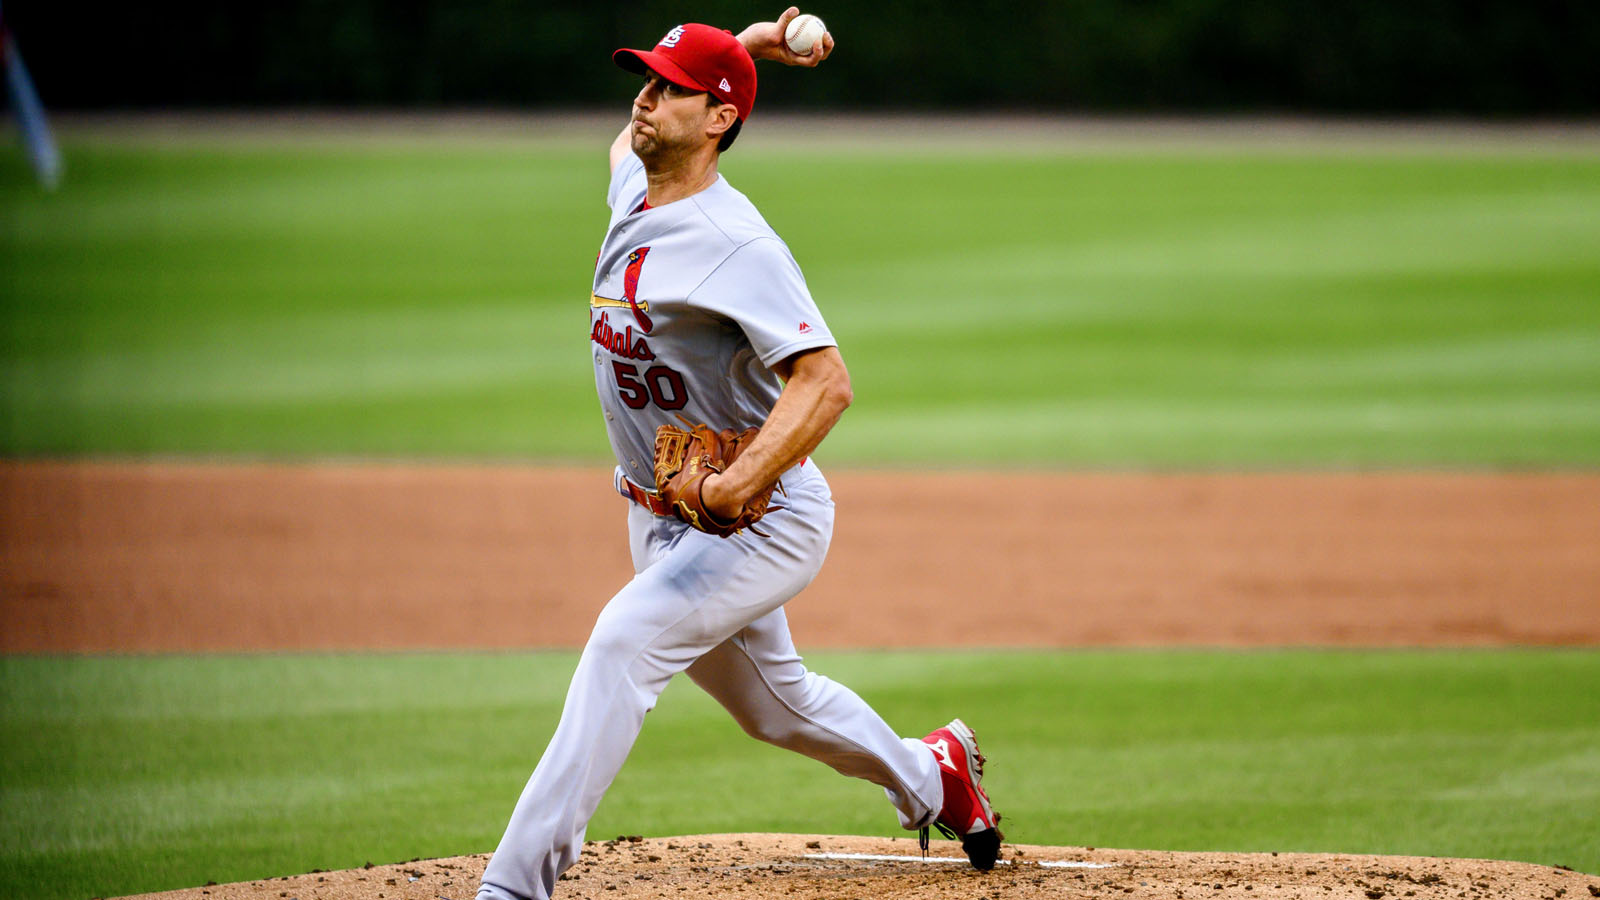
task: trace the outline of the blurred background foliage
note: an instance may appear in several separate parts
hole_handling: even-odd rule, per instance
[[[1129,111],[1385,113],[1507,116],[1594,114],[1600,107],[1600,5],[1588,0],[1077,0],[1073,3],[821,0],[805,9],[824,17],[840,43],[838,55],[812,78],[768,78],[760,97],[765,107]],[[629,80],[606,60],[617,46],[648,46],[670,27],[689,18],[736,29],[780,12],[783,5],[711,0],[601,4],[577,0],[292,0],[269,4],[174,2],[118,4],[23,0],[4,7],[48,105],[58,108],[263,105],[584,107],[614,101],[619,83]]]

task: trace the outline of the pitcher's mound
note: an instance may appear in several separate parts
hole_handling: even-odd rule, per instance
[[[1436,900],[1499,900],[1505,898],[1584,900],[1600,896],[1600,878],[1568,870],[1515,862],[1387,856],[1155,852],[1006,844],[1001,864],[988,874],[971,870],[955,841],[937,841],[924,859],[914,839],[762,834],[732,834],[646,839],[631,837],[589,842],[557,887],[556,900],[637,900],[644,898],[780,898],[784,900],[945,900],[949,898],[1162,898],[1166,900],[1330,900],[1346,898]],[[479,855],[304,875],[143,895],[145,900],[472,900],[488,856]]]

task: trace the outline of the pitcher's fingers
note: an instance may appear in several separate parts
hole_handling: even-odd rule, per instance
[[[834,42],[830,35],[825,32],[824,36],[813,45],[804,56],[798,56],[800,64],[810,67],[816,67],[832,53]]]

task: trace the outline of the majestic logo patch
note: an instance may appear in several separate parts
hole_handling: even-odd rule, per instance
[[[801,322],[799,325],[798,332],[802,334],[808,333],[812,330],[812,326],[805,322]]]
[[[659,43],[658,46],[671,48],[676,46],[684,33],[684,27],[680,25],[670,30]]]

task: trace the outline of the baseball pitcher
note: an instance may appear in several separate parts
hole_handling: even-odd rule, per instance
[[[628,123],[610,149],[609,221],[591,286],[589,335],[596,388],[617,466],[613,484],[626,505],[634,576],[601,611],[574,674],[557,729],[518,801],[481,884],[478,900],[544,900],[579,855],[587,824],[668,681],[681,671],[721,703],[749,734],[883,786],[904,827],[959,837],[973,866],[992,868],[1000,847],[999,819],[980,784],[984,761],[971,731],[958,719],[922,738],[901,738],[850,689],[807,670],[793,645],[782,606],[818,574],[830,542],[835,511],[828,484],[811,455],[852,401],[850,381],[843,359],[792,254],[749,201],[718,173],[718,162],[751,114],[756,94],[756,58],[813,67],[830,55],[835,41],[827,34],[802,57],[785,46],[784,28],[799,12],[791,7],[777,21],[753,24],[738,35],[699,23],[672,27],[651,50],[617,49],[613,62],[641,78]]]

